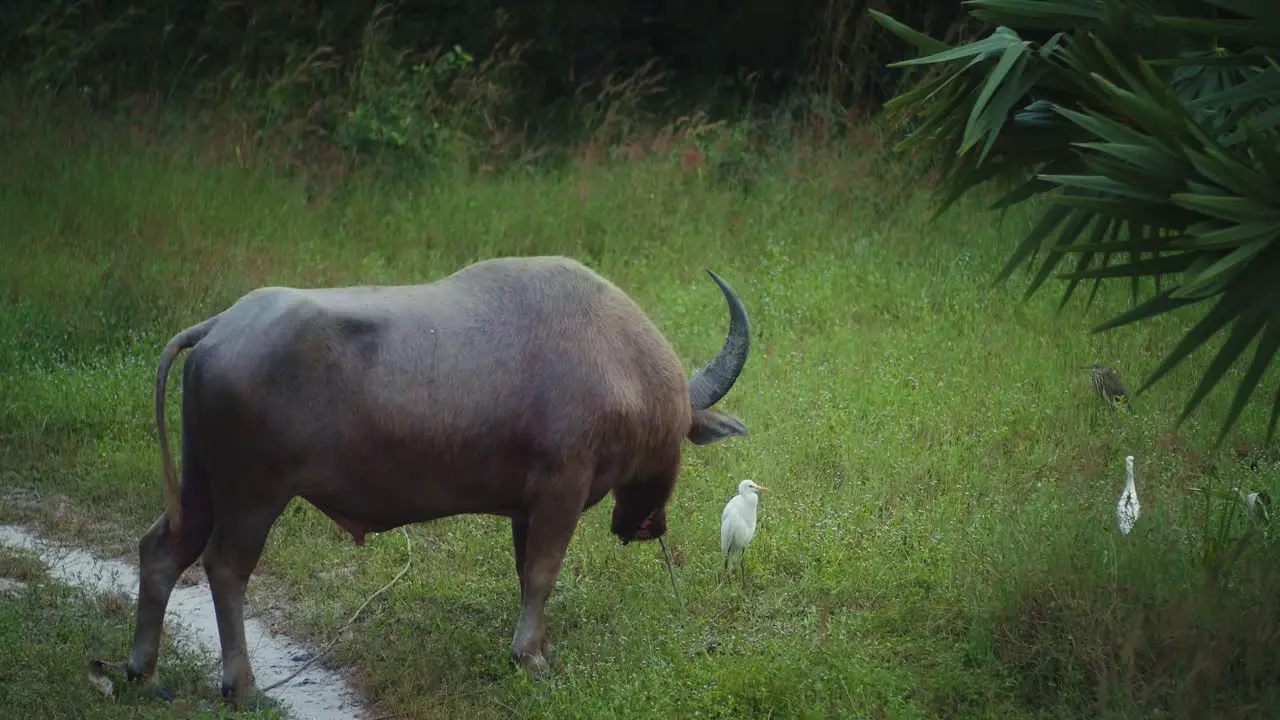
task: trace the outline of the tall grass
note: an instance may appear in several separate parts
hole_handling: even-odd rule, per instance
[[[379,708],[409,717],[1046,717],[1267,716],[1275,706],[1279,666],[1274,541],[1233,506],[1189,489],[1280,489],[1275,453],[1249,445],[1267,419],[1250,410],[1226,448],[1210,444],[1227,399],[1214,394],[1205,411],[1175,429],[1183,387],[1205,367],[1200,356],[1134,403],[1134,414],[1111,413],[1091,392],[1082,364],[1113,363],[1133,385],[1181,335],[1185,313],[1099,336],[1087,329],[1127,303],[1127,287],[1103,288],[1093,310],[1056,308],[1050,293],[1019,305],[1021,275],[1006,289],[988,283],[1031,217],[1018,209],[1000,219],[968,199],[935,223],[928,222],[927,174],[887,154],[883,127],[868,119],[837,140],[821,142],[807,132],[757,132],[690,119],[664,127],[640,126],[586,144],[561,165],[448,163],[421,177],[371,178],[356,172],[326,186],[323,161],[279,172],[279,153],[248,125],[107,120],[62,109],[8,103],[0,136],[0,233],[0,457],[6,484],[65,496],[83,511],[140,533],[162,508],[150,407],[155,358],[169,336],[256,286],[426,282],[486,256],[553,253],[577,256],[634,294],[692,369],[716,353],[725,330],[724,304],[701,270],[710,266],[732,283],[748,307],[756,334],[744,374],[722,404],[751,427],[751,437],[690,450],[669,513],[684,607],[674,604],[655,546],[618,547],[600,507],[586,513],[548,609],[559,663],[547,680],[533,683],[504,660],[519,597],[505,520],[463,516],[414,527],[415,566],[335,650]],[[314,509],[298,500],[276,524],[254,582],[256,607],[274,606],[299,633],[326,641],[357,603],[404,562],[398,533],[375,536],[361,549]],[[719,511],[744,476],[768,484],[759,533],[746,556],[750,583],[717,585]],[[1143,514],[1131,536],[1117,535],[1114,517],[1126,453],[1136,455]],[[176,438],[177,390],[169,405]]]

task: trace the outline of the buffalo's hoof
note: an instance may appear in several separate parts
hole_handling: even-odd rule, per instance
[[[127,681],[140,684],[144,694],[167,703],[171,702],[177,697],[176,692],[158,683],[154,674],[148,675],[137,669],[129,662],[121,663],[101,663],[102,667],[109,673],[115,673],[122,672]]]
[[[522,652],[512,649],[510,656],[513,661],[517,663],[526,671],[535,676],[543,674],[549,668],[549,664],[541,651],[534,653],[526,652]]]
[[[133,666],[132,662],[125,662],[123,666],[126,679],[131,682],[136,682],[149,680],[144,673]]]
[[[231,707],[237,711],[256,711],[280,708],[279,702],[253,687],[237,692],[233,686],[223,685],[221,689],[222,696]]]

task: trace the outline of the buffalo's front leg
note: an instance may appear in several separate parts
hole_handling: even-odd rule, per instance
[[[548,663],[545,655],[550,649],[546,628],[544,609],[560,571],[567,548],[580,516],[588,482],[566,482],[573,490],[540,501],[528,516],[523,555],[521,614],[513,637],[511,656],[527,670],[537,673],[545,670]],[[513,521],[513,539],[519,542],[518,522]],[[522,554],[517,549],[517,562]],[[581,485],[581,492],[577,492],[577,485]]]
[[[512,516],[512,537],[516,568],[520,586],[520,594],[522,605],[525,599],[526,593],[525,551],[528,537],[529,519],[527,513],[518,513]],[[549,660],[553,648],[550,639],[550,633],[544,629],[543,639],[541,647],[544,658]]]

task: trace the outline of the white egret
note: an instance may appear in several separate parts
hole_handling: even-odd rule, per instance
[[[745,566],[744,555],[746,547],[754,537],[757,519],[758,493],[769,490],[749,479],[739,482],[737,494],[729,500],[722,512],[721,545],[725,573],[729,568],[730,556],[736,552],[739,558],[741,574],[745,585]]]
[[[1269,514],[1270,498],[1269,494],[1264,491],[1256,491],[1248,493],[1245,500],[1246,507],[1250,513],[1260,520],[1268,521],[1270,518]]]
[[[1140,506],[1134,480],[1134,457],[1130,455],[1125,457],[1126,475],[1126,483],[1117,506],[1117,517],[1120,530],[1122,534],[1128,534],[1139,516]]]

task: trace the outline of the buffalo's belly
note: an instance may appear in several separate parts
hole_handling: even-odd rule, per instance
[[[494,446],[478,453],[459,450],[444,452],[435,450],[424,444],[418,448],[386,446],[358,452],[336,446],[329,452],[322,452],[308,464],[299,494],[331,517],[335,514],[358,520],[364,524],[385,528],[464,513],[509,515],[520,509],[526,473],[518,455]]]

